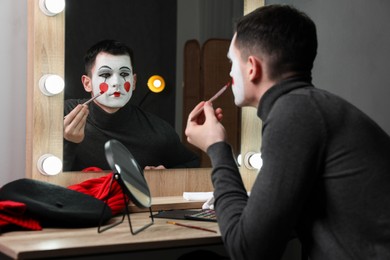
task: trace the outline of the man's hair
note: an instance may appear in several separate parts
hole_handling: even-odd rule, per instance
[[[102,40],[91,47],[89,48],[84,57],[84,62],[86,76],[87,75],[91,76],[91,71],[94,64],[96,60],[97,55],[100,53],[104,52],[113,55],[127,55],[130,57],[132,66],[134,71],[134,59],[133,50],[125,44],[121,42],[113,40]]]
[[[287,72],[294,72],[303,73],[311,75],[314,60],[317,53],[317,40],[316,27],[313,21],[304,13],[288,5],[270,5],[259,8],[247,15],[241,18],[236,25],[236,46],[240,51],[243,59],[247,59],[251,55],[263,55],[268,59],[269,75],[270,79],[277,79]]]

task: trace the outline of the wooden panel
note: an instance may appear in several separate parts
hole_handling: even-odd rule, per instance
[[[257,8],[265,5],[265,1],[263,0],[244,0],[244,15],[248,14],[249,13]]]
[[[230,40],[226,39],[210,39],[205,42],[200,51],[198,42],[194,40],[188,41],[185,46],[184,73],[184,83],[183,100],[185,100],[184,106],[183,127],[183,131],[185,130],[188,113],[202,100],[207,100],[217,92],[230,80],[229,71],[230,73],[230,63],[227,57],[227,53],[230,45]],[[221,107],[224,111],[224,117],[223,122],[228,134],[228,141],[232,146],[235,153],[238,154],[240,149],[240,122],[241,114],[240,109],[234,106],[234,99],[231,89],[229,89],[213,103],[215,107]],[[209,158],[206,154],[195,149],[201,160],[201,167],[211,167],[211,163]],[[192,150],[194,148],[184,140],[182,141],[187,143]]]
[[[198,155],[200,159],[202,156],[202,151],[199,149],[188,143],[185,137],[185,131],[187,120],[189,114],[193,109],[202,99],[203,94],[200,85],[201,78],[200,73],[201,73],[200,62],[200,50],[201,50],[199,42],[196,40],[190,40],[185,43],[184,50],[184,56],[183,67],[184,72],[183,79],[183,111],[182,130],[183,128],[182,137],[183,135],[182,141],[188,148]]]
[[[145,177],[148,183],[153,197],[178,196],[182,196],[184,192],[206,192],[213,191],[213,188],[211,180],[211,168],[202,168],[200,169],[187,169],[157,170],[145,171]]]
[[[211,180],[211,168],[191,169],[177,169],[155,170],[147,170],[143,172],[153,197],[178,196],[182,196],[183,192],[206,192],[213,191],[213,188]],[[86,180],[97,178],[107,175],[110,172],[91,172],[87,173],[81,172],[69,172],[50,177],[49,177],[49,182],[60,186],[67,187],[71,185],[80,183]]]
[[[63,124],[63,93],[50,97],[43,95],[39,89],[38,82],[42,75],[47,74],[56,74],[64,78],[64,13],[51,17],[44,15],[39,8],[39,0],[28,0],[28,59],[27,92],[26,134],[26,177],[37,179],[45,179],[39,172],[36,165],[39,158],[42,154],[50,153],[62,159],[63,150],[62,148]]]
[[[231,65],[227,57],[228,50],[230,45],[230,40],[224,39],[210,39],[203,44],[202,51],[202,57],[201,61],[202,73],[202,86],[204,94],[203,99],[207,100],[220,90],[227,82],[231,80],[229,74]],[[236,155],[238,155],[240,148],[240,116],[241,112],[239,108],[234,105],[234,97],[230,87],[218,99],[213,102],[214,108],[221,107],[224,112],[223,125],[224,125],[228,135],[228,142],[231,144]],[[203,155],[208,159],[207,155]]]

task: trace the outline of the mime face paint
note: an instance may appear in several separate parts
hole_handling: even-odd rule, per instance
[[[100,93],[102,93],[107,92],[108,88],[108,84],[104,82],[99,85]]]
[[[238,106],[243,106],[244,104],[245,99],[244,82],[240,65],[241,64],[240,59],[238,52],[238,50],[235,46],[235,36],[234,36],[228,51],[228,57],[232,63],[231,68],[230,75],[232,79],[232,89],[234,96],[234,101],[237,107]]]
[[[92,69],[92,81],[93,95],[95,96],[106,89],[105,93],[96,99],[97,102],[107,107],[114,108],[120,108],[127,104],[131,97],[134,89],[134,77],[132,69],[130,57],[126,55],[113,55],[106,53],[101,53],[97,55],[95,63]]]

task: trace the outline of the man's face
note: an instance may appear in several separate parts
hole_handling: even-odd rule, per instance
[[[99,53],[96,58],[96,60],[91,72],[92,74],[92,86],[93,96],[99,95],[102,90],[106,92],[95,100],[106,107],[115,108],[119,108],[124,106],[130,99],[135,86],[135,77],[133,74],[130,57],[126,55],[113,55],[106,53]]]
[[[245,105],[245,95],[243,75],[243,63],[240,56],[239,50],[235,47],[235,41],[236,37],[235,34],[231,42],[228,53],[228,57],[230,60],[232,65],[231,66],[231,70],[229,75],[231,76],[232,80],[232,89],[234,96],[234,101],[236,105],[237,106],[241,107],[241,106]]]

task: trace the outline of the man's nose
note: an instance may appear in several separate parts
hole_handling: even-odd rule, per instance
[[[117,88],[121,86],[122,82],[122,80],[120,76],[114,75],[113,75],[111,79],[111,83],[112,87]]]

